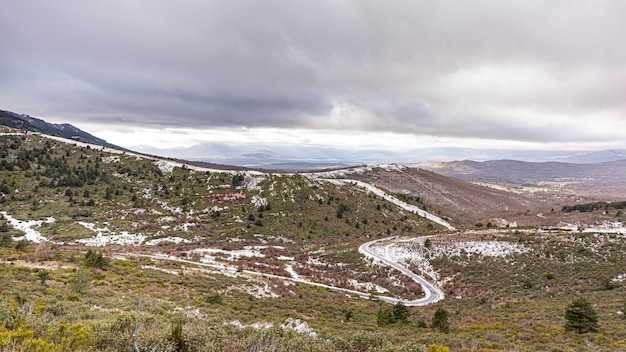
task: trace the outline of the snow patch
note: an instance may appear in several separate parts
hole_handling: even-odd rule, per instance
[[[191,243],[191,241],[180,237],[162,237],[164,238],[159,238],[150,240],[145,242],[146,247],[147,246],[153,246],[157,245],[161,243],[172,243],[176,244],[185,243]]]
[[[137,234],[131,234],[126,231],[123,231],[118,234],[109,230],[107,226],[101,228],[92,223],[79,221],[78,223],[84,227],[98,234],[94,237],[76,240],[75,243],[79,243],[88,246],[96,246],[94,247],[105,246],[110,244],[129,245],[140,245],[147,238],[145,235]]]
[[[455,242],[442,245],[437,245],[433,250],[433,254],[437,256],[461,256],[462,254],[471,255],[477,255],[489,257],[504,257],[513,254],[519,254],[528,252],[530,250],[521,244],[501,241],[467,241],[465,242]]]
[[[102,233],[98,233],[96,237],[89,238],[85,239],[79,239],[74,242],[89,246],[98,247],[105,246],[110,244],[127,245],[132,245],[137,246],[141,244],[147,238],[145,235],[137,234],[131,234],[123,230],[120,234],[102,235]]]
[[[103,163],[115,163],[120,162],[120,157],[118,156],[112,155],[110,156],[106,156],[101,158],[101,159]]]
[[[313,331],[313,329],[309,327],[308,323],[299,319],[287,318],[284,323],[277,325],[281,328],[285,330],[292,330],[298,333],[308,335],[312,337],[317,337],[317,333]],[[230,322],[225,322],[224,325],[228,325],[236,327],[240,329],[244,329],[249,327],[257,330],[273,328],[276,325],[272,323],[262,323],[258,322],[250,325],[246,325],[242,324],[239,320],[235,320]]]
[[[266,206],[268,202],[267,199],[262,197],[258,195],[254,195],[251,200],[251,202],[255,207]]]
[[[24,232],[26,234],[23,236],[12,238],[15,240],[25,240],[37,243],[42,242],[48,241],[48,239],[41,234],[41,233],[31,227],[37,226],[38,227],[45,223],[52,223],[56,220],[54,218],[50,217],[44,220],[38,220],[22,221],[14,218],[6,213],[6,211],[0,211],[0,213],[6,218],[8,222],[14,229]]]

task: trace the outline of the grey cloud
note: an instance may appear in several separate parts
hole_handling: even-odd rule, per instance
[[[582,128],[595,113],[610,111],[607,122],[622,120],[626,109],[623,89],[626,85],[626,47],[623,43],[625,2],[609,1],[471,1],[322,1],[306,2],[282,1],[125,1],[91,2],[65,0],[4,3],[0,5],[0,44],[4,50],[0,62],[0,96],[6,105],[1,108],[36,114],[66,116],[68,120],[93,119],[136,125],[205,127],[232,126],[370,130],[448,136],[545,141],[549,139],[598,138],[599,132],[589,133]],[[335,104],[353,105],[360,114],[337,122],[328,117]],[[541,121],[569,113],[572,121],[555,129],[566,133],[548,133]],[[514,118],[518,109],[530,111],[531,120],[521,123]],[[607,124],[602,133],[623,137]]]

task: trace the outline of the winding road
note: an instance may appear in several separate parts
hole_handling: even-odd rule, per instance
[[[393,304],[402,303],[407,306],[422,306],[436,302],[444,298],[443,292],[420,276],[411,271],[400,264],[376,253],[369,248],[378,242],[386,239],[372,241],[362,244],[359,248],[359,252],[366,256],[379,261],[399,271],[413,280],[422,286],[425,296],[415,300],[408,300],[381,295],[376,295],[369,292],[364,292],[311,281],[300,278],[289,277],[247,270],[238,270],[236,267],[219,264],[212,264],[193,261],[171,256],[161,255],[154,255],[134,253],[116,253],[117,256],[132,257],[142,257],[157,260],[170,261],[194,265],[201,267],[205,267],[235,275],[240,274],[246,276],[254,276],[287,281],[325,288],[335,291],[355,295],[362,298],[369,299],[376,299]]]
[[[444,293],[438,288],[423,278],[402,265],[383,255],[377,253],[370,248],[378,242],[389,238],[366,242],[359,247],[359,252],[365,256],[371,258],[399,271],[421,285],[425,296],[415,300],[408,300],[349,289],[311,281],[296,277],[290,277],[246,270],[239,270],[235,267],[231,266],[198,262],[170,256],[133,253],[116,253],[116,255],[127,257],[132,256],[183,263],[212,269],[237,275],[238,274],[276,279],[320,287],[357,296],[366,299],[376,299],[390,303],[395,304],[400,302],[407,306],[422,306],[436,302],[444,298]],[[354,180],[335,180],[326,179],[325,181],[337,184],[351,183],[377,195],[399,207],[435,222],[450,230],[455,230],[448,222],[413,205],[406,203],[367,183]],[[16,220],[5,212],[0,212],[4,218],[8,219],[11,226],[26,233],[24,238],[34,242],[47,241],[47,239],[30,226],[39,225],[44,221],[33,221],[27,222]],[[52,217],[45,222],[53,221]]]
[[[439,288],[432,284],[423,277],[413,272],[401,264],[396,262],[385,256],[378,254],[370,248],[380,241],[389,240],[388,238],[367,242],[358,247],[358,251],[365,256],[377,260],[386,265],[397,270],[422,286],[424,294],[423,298],[412,300],[403,299],[343,288],[307,280],[300,278],[283,276],[246,270],[239,271],[240,274],[251,276],[259,276],[304,284],[319,287],[326,288],[335,291],[355,295],[367,299],[376,299],[393,304],[402,303],[407,306],[424,306],[444,299],[444,294]],[[415,206],[404,202],[388,194],[382,190],[370,184],[361,181],[342,179],[324,179],[324,181],[336,184],[342,184],[351,183],[357,186],[375,194],[397,206],[405,210],[410,211],[429,220],[439,224],[449,230],[456,230],[451,224],[444,220]],[[238,272],[237,268],[230,266],[197,262],[174,257],[166,256],[138,254],[134,253],[133,256],[138,256],[145,257],[157,260],[164,260],[173,261],[201,266],[228,272],[234,274]]]
[[[363,244],[358,248],[360,253],[366,256],[380,261],[386,265],[399,271],[421,285],[425,294],[423,298],[412,300],[405,300],[388,297],[383,297],[379,296],[378,298],[389,303],[396,303],[401,302],[407,306],[423,306],[444,299],[444,293],[438,288],[423,278],[422,276],[418,275],[400,264],[376,253],[372,251],[370,247],[380,241],[389,239],[373,240]]]

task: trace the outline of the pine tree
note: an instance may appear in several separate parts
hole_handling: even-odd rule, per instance
[[[567,321],[564,328],[569,331],[575,331],[581,334],[598,331],[598,323],[597,314],[589,301],[584,298],[579,298],[571,303],[566,310],[565,317]]]
[[[402,323],[405,324],[409,323],[410,312],[407,306],[402,303],[403,302],[399,302],[394,306],[393,311],[394,320]]]
[[[377,314],[377,325],[380,327],[386,327],[386,326],[395,322],[394,319],[393,310],[386,305],[381,303],[379,310]]]
[[[437,329],[441,332],[445,333],[449,333],[450,329],[450,325],[448,321],[449,314],[447,310],[443,308],[439,308],[435,313],[432,320],[431,327]]]

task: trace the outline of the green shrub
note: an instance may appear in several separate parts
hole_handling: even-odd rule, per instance
[[[574,331],[580,334],[583,334],[589,332],[594,332],[598,331],[598,323],[597,314],[589,301],[584,298],[579,298],[571,303],[566,310],[565,317],[567,321],[564,328],[568,331]]]
[[[446,309],[442,308],[439,308],[435,313],[432,320],[431,327],[437,329],[441,332],[445,333],[449,333],[450,331],[450,325],[448,321],[449,313]]]

